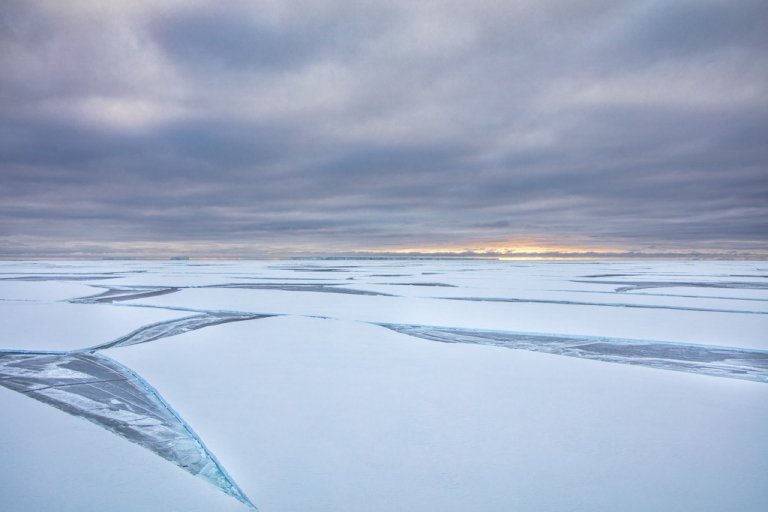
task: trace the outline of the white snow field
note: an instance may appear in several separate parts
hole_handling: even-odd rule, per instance
[[[5,262],[0,265],[0,505],[2,511],[177,511],[348,512],[419,511],[535,512],[687,510],[706,511],[765,511],[768,503],[768,261],[612,261],[348,260],[119,262]]]

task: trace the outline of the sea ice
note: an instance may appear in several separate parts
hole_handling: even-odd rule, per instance
[[[250,493],[265,510],[322,512],[403,510],[554,511],[738,510],[763,511],[768,500],[768,452],[761,438],[768,427],[768,289],[764,262],[555,262],[350,260],[344,261],[225,262],[5,262],[0,283],[0,406],[15,413],[1,415],[3,503],[12,511],[32,509],[223,510],[240,503],[230,499],[208,507],[186,499],[185,482],[157,468],[172,465],[134,453],[99,435],[130,441],[204,479],[247,506]],[[148,501],[121,491],[130,485],[94,475],[119,467],[123,457],[141,468],[131,474],[164,475],[141,483],[156,500]],[[48,501],[20,476],[44,473]],[[47,461],[65,462],[67,449],[78,463],[65,472],[47,472]],[[98,460],[79,460],[89,434],[99,448]],[[85,418],[102,429],[80,430],[57,416]],[[38,407],[24,407],[11,395],[31,397]],[[64,494],[76,503],[70,509],[54,500]],[[110,507],[106,495],[123,497]],[[214,452],[236,478],[228,477]]]
[[[0,385],[21,393],[73,415],[84,418],[155,453],[192,474],[202,477],[245,504],[254,507],[245,495],[228,475],[194,432],[173,410],[147,382],[126,367],[103,355],[90,353],[71,354],[65,353],[24,353],[0,352]]]
[[[413,325],[380,324],[397,332],[425,339],[447,343],[469,343],[532,351],[611,362],[740,379],[768,382],[768,350],[746,349],[678,343],[667,343],[625,339],[497,331],[447,328]]]
[[[114,347],[125,346],[148,342],[194,330],[225,323],[265,318],[271,315],[263,315],[247,313],[225,312],[205,312],[201,314],[147,325],[115,340],[82,350],[87,351],[103,350]]]

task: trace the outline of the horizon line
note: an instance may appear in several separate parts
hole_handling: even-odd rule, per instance
[[[39,254],[17,255],[0,255],[0,261],[178,261],[228,261],[289,260],[368,260],[374,259],[397,260],[421,259],[426,260],[481,260],[504,261],[516,260],[541,261],[587,261],[632,259],[633,260],[651,260],[656,259],[671,260],[768,261],[768,253],[762,252],[667,251],[653,252],[631,251],[609,251],[561,252],[557,251],[505,253],[462,251],[421,252],[355,251],[344,252],[298,251],[286,251],[281,254],[239,255],[194,254],[174,253],[138,255],[124,254],[91,254],[49,255]]]

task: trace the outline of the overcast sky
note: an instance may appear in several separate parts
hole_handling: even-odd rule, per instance
[[[552,250],[721,251],[768,251],[768,3],[764,0],[624,1],[620,0],[430,1],[192,1],[2,0],[0,12],[0,256],[128,255],[177,254],[249,256],[307,251],[547,247]]]

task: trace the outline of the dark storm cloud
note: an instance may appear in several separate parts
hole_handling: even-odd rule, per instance
[[[765,251],[768,231],[768,64],[767,9],[763,1],[590,1],[577,3],[553,0],[524,2],[309,2],[294,6],[285,2],[129,2],[123,3],[8,1],[0,5],[0,237],[3,255],[157,254],[168,249],[203,254],[254,255],[271,250],[319,250],[445,246],[473,248],[515,239],[534,239],[557,246]]]

